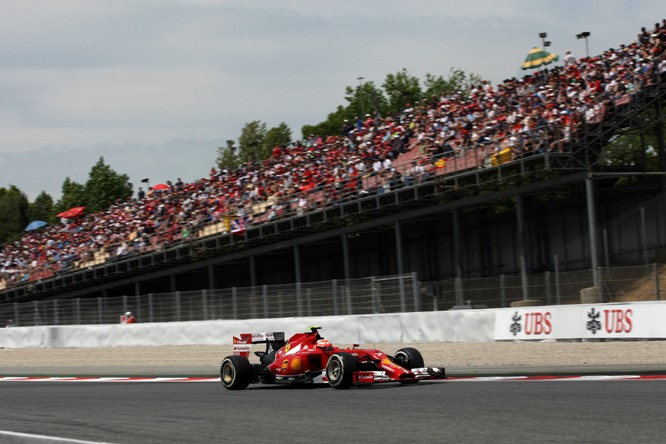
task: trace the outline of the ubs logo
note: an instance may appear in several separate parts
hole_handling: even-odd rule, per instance
[[[603,329],[606,333],[630,333],[632,330],[634,325],[632,309],[606,309],[602,311],[596,311],[594,307],[587,313],[587,318],[586,329],[594,334]]]
[[[524,335],[532,335],[537,336],[550,334],[552,331],[552,316],[551,312],[530,312],[524,313],[524,321],[522,320],[522,316],[517,311],[512,317],[512,322],[510,326],[510,332],[515,336],[524,331]]]

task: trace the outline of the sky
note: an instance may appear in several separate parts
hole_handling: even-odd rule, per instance
[[[529,73],[519,69],[531,47],[542,45],[541,32],[547,32],[551,51],[561,56],[570,49],[576,57],[586,56],[586,43],[575,36],[587,30],[590,56],[635,40],[638,31],[666,18],[663,0],[483,0],[450,1],[446,0],[335,0],[0,0],[0,187],[18,186],[32,202],[43,190],[58,200],[65,178],[84,184],[93,165],[101,158],[118,174],[127,174],[137,190],[141,180],[149,177],[151,185],[180,178],[188,183],[207,176],[217,157],[217,148],[238,139],[245,124],[258,119],[270,128],[285,122],[298,140],[303,125],[317,124],[344,102],[345,87],[359,85],[359,76],[380,86],[386,77],[403,69],[422,80],[427,73],[446,77],[454,67],[496,83]]]

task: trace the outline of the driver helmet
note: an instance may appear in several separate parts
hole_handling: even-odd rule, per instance
[[[325,350],[329,351],[333,349],[333,346],[330,340],[326,339],[319,339],[316,344],[317,346]]]
[[[130,311],[129,311],[125,313],[125,316],[133,316],[133,313]]]

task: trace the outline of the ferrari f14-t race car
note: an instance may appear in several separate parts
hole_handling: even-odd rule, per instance
[[[423,357],[417,349],[408,347],[399,349],[393,356],[376,349],[360,349],[356,343],[352,348],[335,348],[330,341],[322,337],[318,331],[322,327],[310,327],[308,332],[294,334],[287,342],[283,332],[276,332],[245,334],[233,338],[234,354],[224,358],[221,364],[221,381],[224,387],[230,390],[241,390],[247,388],[250,383],[272,384],[276,383],[307,384],[325,382],[337,389],[345,389],[352,386],[394,381],[406,384],[412,384],[427,379],[446,379],[444,368],[429,368],[424,366]],[[255,351],[260,363],[250,363],[249,356],[253,344],[266,344],[265,351]]]

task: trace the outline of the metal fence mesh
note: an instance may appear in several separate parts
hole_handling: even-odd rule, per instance
[[[505,275],[472,279],[453,279],[430,282],[419,282],[414,274],[297,284],[208,290],[99,298],[72,299],[0,304],[0,318],[18,326],[53,325],[108,324],[118,323],[122,314],[131,310],[139,322],[160,322],[326,316],[445,310],[459,308],[493,308],[510,306],[513,302],[528,299],[547,305],[580,303],[580,290],[593,286],[593,270],[550,272],[523,277]],[[598,271],[601,282],[602,301],[661,300],[661,283],[666,279],[666,266],[654,264],[629,267],[602,268]]]

